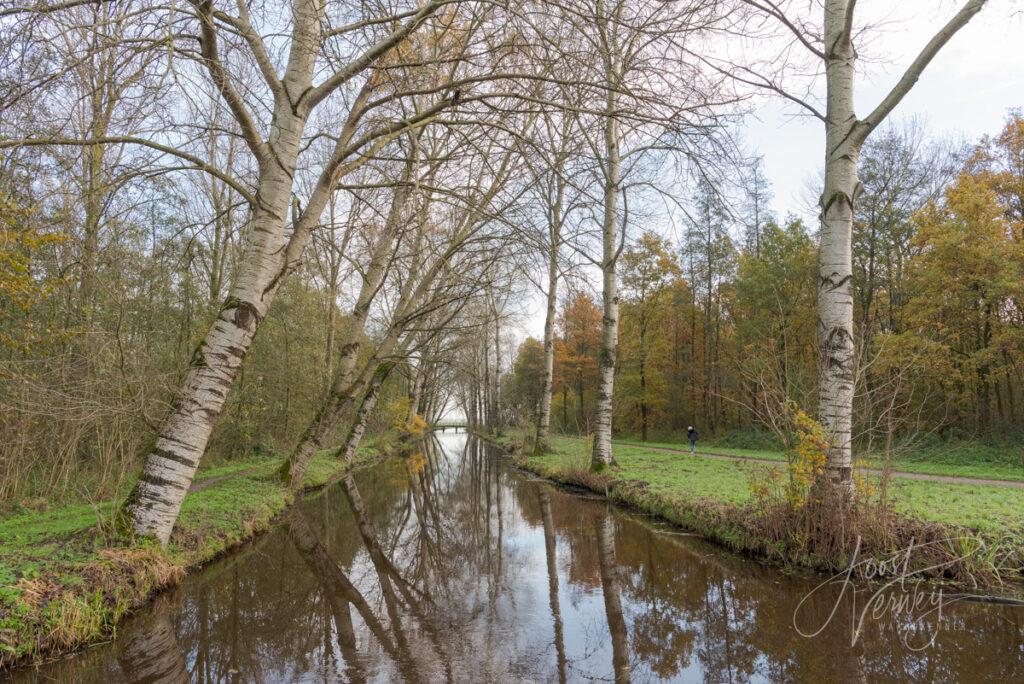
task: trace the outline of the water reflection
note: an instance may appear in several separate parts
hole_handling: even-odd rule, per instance
[[[450,434],[425,444],[422,452],[353,476],[294,510],[280,526],[249,549],[215,564],[124,626],[115,643],[16,677],[32,681],[194,681],[205,682],[352,681],[357,682],[570,681],[1020,681],[1024,676],[1024,610],[955,603],[918,629],[929,636],[939,626],[934,646],[917,652],[907,649],[908,620],[889,616],[870,621],[858,644],[850,646],[849,610],[842,611],[819,636],[807,640],[792,628],[793,609],[818,580],[789,577],[686,536],[654,526],[599,501],[586,500],[517,474],[479,442]],[[833,607],[828,594],[808,603],[806,619],[825,621]]]
[[[619,584],[616,576],[618,569],[616,562],[614,520],[610,511],[607,507],[596,523],[599,566],[606,616],[611,639],[613,655],[613,673],[616,684],[630,682],[629,650],[627,630],[622,608]]]
[[[150,682],[183,683],[191,681],[182,650],[177,640],[170,616],[170,606],[166,597],[160,597],[148,613],[139,618],[137,627],[120,640],[117,658],[126,680],[134,684]]]
[[[556,653],[558,682],[563,683],[567,681],[567,662],[561,613],[559,602],[559,590],[556,542],[551,506],[550,494],[546,488],[540,488],[539,495],[543,525],[547,573],[548,573],[549,599],[554,629],[554,640]]]

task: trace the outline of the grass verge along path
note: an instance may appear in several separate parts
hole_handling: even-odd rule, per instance
[[[943,482],[953,484],[1003,486],[1024,489],[1024,480],[972,477],[913,471],[890,470],[889,474],[895,478]],[[780,453],[769,456],[741,455],[734,452],[744,451],[738,449],[726,450],[734,453],[721,453],[717,448],[712,447],[715,451],[700,450],[696,452],[696,457],[733,461],[760,462],[780,466],[785,463],[785,456]],[[690,456],[690,450],[677,447],[659,446],[641,443],[622,442],[626,446],[643,448],[648,451],[659,451]],[[859,472],[877,477],[883,476],[884,471],[878,468],[868,467],[858,467]]]
[[[267,529],[276,516],[293,502],[294,497],[275,475],[281,460],[261,457],[200,472],[184,504],[167,549],[150,542],[134,543],[111,532],[115,501],[18,514],[0,521],[0,670],[43,657],[67,652],[109,636],[126,613],[143,606],[153,594],[177,583],[188,571],[202,566]],[[343,476],[347,464],[322,452],[313,459],[306,477],[306,490],[320,488]],[[380,454],[371,447],[360,450],[354,467],[377,461]]]
[[[998,452],[998,461],[987,460],[968,449],[953,446],[948,448],[932,447],[904,454],[890,463],[893,474],[920,474],[946,477],[1009,481],[1024,483],[1024,458],[1014,460],[1006,450]],[[782,451],[767,449],[749,449],[720,446],[713,443],[700,442],[697,452],[709,455],[784,462],[786,458]],[[646,442],[630,439],[615,439],[614,444],[689,452],[689,445],[679,442]],[[881,469],[885,464],[879,460],[868,460],[861,464],[870,469]]]
[[[518,454],[519,465],[541,476],[563,483],[582,486],[697,532],[736,551],[750,553],[778,562],[831,570],[843,570],[848,559],[820,554],[786,538],[770,535],[755,503],[751,481],[759,469],[774,468],[775,464],[696,457],[664,449],[616,443],[614,450],[618,467],[601,474],[590,474],[588,441],[579,438],[557,437],[551,440],[552,452],[537,456],[523,456],[521,435],[511,433],[497,442]],[[1014,487],[893,478],[888,484],[888,496],[902,536],[875,540],[874,552],[898,551],[900,547],[886,548],[886,544],[905,543],[907,535],[926,533],[933,538],[957,538],[986,552],[974,554],[968,562],[976,565],[958,566],[959,573],[1018,583],[1024,576],[1024,490]],[[1013,586],[1010,593],[1019,593],[1020,587]]]

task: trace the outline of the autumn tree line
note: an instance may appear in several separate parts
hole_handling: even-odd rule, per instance
[[[1018,441],[1024,420],[1024,307],[1024,117],[1014,112],[1000,131],[972,145],[930,138],[918,122],[888,127],[866,146],[861,162],[862,193],[853,216],[854,316],[858,342],[855,442],[862,452],[917,446],[928,438]],[[689,201],[689,219],[677,241],[641,228],[620,257],[621,335],[616,369],[615,432],[633,438],[677,438],[692,424],[703,433],[757,446],[772,441],[778,407],[788,400],[811,414],[817,392],[816,286],[818,231],[792,215],[780,220],[764,209],[770,189],[751,172],[732,201],[700,188]],[[552,415],[555,431],[588,434],[593,424],[602,311],[591,289],[570,286],[555,319]],[[505,383],[513,422],[535,422],[543,386],[544,342],[531,337],[520,343]]]
[[[937,30],[889,93],[862,117],[852,110],[857,43],[873,34],[852,0],[770,3],[750,0],[481,2],[472,0],[240,2],[197,0],[174,5],[75,1],[10,4],[0,10],[0,192],[3,238],[0,248],[0,504],[40,497],[120,500],[120,528],[166,543],[200,463],[266,451],[281,457],[281,480],[297,491],[316,452],[351,459],[369,431],[411,431],[453,409],[493,427],[506,422],[515,403],[535,417],[539,447],[553,428],[591,430],[595,470],[613,464],[612,431],[659,429],[695,419],[715,429],[768,421],[791,396],[805,401],[829,433],[828,479],[850,488],[855,396],[871,397],[863,414],[896,426],[912,417],[977,431],[1012,421],[1020,412],[1019,354],[1010,334],[1019,313],[1013,277],[992,271],[997,234],[1019,235],[1001,180],[1012,165],[1012,144],[993,141],[941,179],[910,138],[888,142],[876,132],[942,48],[987,2],[968,0]],[[826,133],[818,230],[767,216],[765,183],[733,135],[747,110],[763,97],[781,97],[821,120]],[[535,289],[547,302],[539,401],[532,405],[506,381],[513,354],[504,345],[516,304]],[[751,170],[752,243],[734,244],[735,211],[722,187],[739,169]],[[688,207],[684,244],[671,244],[644,230],[659,203]],[[974,280],[953,289],[942,279],[966,275],[949,262],[982,227],[992,235]],[[900,178],[872,189],[872,159]],[[930,363],[947,344],[950,375]],[[912,156],[913,172],[882,150]],[[904,362],[914,354],[930,359],[927,367]],[[941,314],[949,329],[920,321]]]

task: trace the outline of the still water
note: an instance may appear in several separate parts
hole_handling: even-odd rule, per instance
[[[388,682],[651,681],[714,682],[1024,682],[1024,608],[932,600],[906,611],[908,600],[867,615],[852,646],[851,602],[837,583],[802,600],[823,578],[789,576],[589,497],[559,490],[514,470],[495,451],[466,435],[446,433],[427,445],[425,452],[382,464],[308,499],[256,543],[191,578],[126,623],[114,641],[41,668],[16,673],[16,681],[117,682]],[[911,587],[891,594],[907,599]]]

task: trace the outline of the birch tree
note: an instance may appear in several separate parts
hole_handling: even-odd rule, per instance
[[[406,205],[410,194],[412,177],[417,165],[415,142],[418,138],[414,135],[410,139],[414,143],[391,195],[390,207],[376,241],[371,244],[368,262],[362,272],[361,285],[350,315],[348,331],[341,343],[338,361],[327,394],[328,400],[324,403],[282,471],[286,481],[291,482],[297,488],[301,486],[306,467],[315,453],[323,447],[323,440],[337,416],[345,410],[359,391],[355,374],[362,349],[366,326],[374,300],[382,288],[386,276],[396,260],[396,246],[406,229]],[[418,226],[421,233],[425,226]]]
[[[821,199],[818,292],[819,395],[817,415],[830,436],[825,476],[834,487],[852,496],[854,489],[852,466],[852,422],[856,369],[852,256],[852,232],[855,204],[862,187],[858,175],[859,156],[866,140],[911,90],[931,61],[949,40],[985,6],[988,0],[968,0],[929,40],[884,98],[863,119],[857,115],[854,100],[857,59],[856,0],[823,0],[823,23],[819,36],[808,30],[804,22],[786,14],[786,8],[776,3],[745,0],[754,10],[776,21],[822,64],[825,77],[825,109],[823,113],[812,104],[785,91],[768,79],[754,79],[754,83],[771,87],[805,108],[825,124],[825,180]]]
[[[246,5],[238,5],[237,15],[215,12],[210,0],[193,3],[203,63],[238,124],[260,170],[246,244],[237,276],[213,326],[196,353],[174,409],[165,421],[138,483],[124,507],[132,529],[140,535],[151,535],[166,543],[226,395],[283,278],[296,266],[311,233],[317,224],[336,183],[374,148],[378,149],[399,131],[424,122],[453,101],[451,94],[438,100],[434,107],[412,121],[385,124],[357,138],[360,121],[372,104],[379,78],[368,77],[357,95],[305,208],[296,203],[290,213],[292,185],[306,126],[316,106],[344,84],[371,68],[411,35],[442,3],[430,2],[400,20],[398,27],[314,86],[314,75],[321,53],[333,31],[324,32],[326,5],[304,0],[293,4],[289,53],[282,74],[271,61],[265,41],[252,24]],[[272,115],[265,136],[261,134],[221,55],[218,42],[228,30],[241,36],[273,97]],[[291,212],[292,226],[286,223]]]
[[[282,468],[282,473],[293,488],[300,488],[310,460],[347,411],[372,382],[375,368],[393,355],[403,335],[418,319],[442,306],[452,294],[439,295],[451,281],[452,270],[467,253],[472,257],[480,241],[488,237],[487,227],[493,225],[492,218],[508,211],[514,198],[506,198],[503,193],[515,169],[518,155],[514,147],[496,155],[501,148],[499,140],[493,139],[473,143],[477,148],[456,156],[451,149],[439,148],[430,154],[439,158],[458,159],[454,174],[444,181],[447,189],[438,188],[431,182],[424,182],[414,215],[414,234],[408,240],[401,267],[390,267],[396,277],[390,314],[368,362],[355,374],[361,342],[354,337],[343,347],[335,382],[323,404]],[[374,277],[372,290],[366,290],[366,280],[355,311],[364,326],[374,294],[383,285],[383,273]],[[435,195],[441,195],[456,206],[433,208],[440,201]],[[436,171],[430,171],[430,178],[441,182]]]
[[[682,4],[637,0],[625,2],[598,1],[592,5],[588,3],[560,5],[574,27],[581,57],[579,80],[588,85],[584,101],[600,103],[578,112],[586,146],[593,160],[599,192],[595,192],[597,235],[601,255],[590,260],[601,271],[603,323],[591,467],[597,471],[614,463],[612,443],[614,388],[619,328],[617,262],[624,245],[628,220],[628,193],[634,188],[657,186],[653,169],[670,155],[680,155],[693,165],[707,159],[716,147],[715,128],[716,119],[726,113],[731,97],[722,89],[722,79],[708,76],[694,54],[700,41],[709,36],[722,17],[719,3],[710,0]]]
[[[435,121],[441,112],[488,96],[476,93],[477,84],[493,80],[498,72],[513,80],[520,70],[509,64],[522,56],[502,46],[505,24],[495,19],[501,8],[492,4],[453,0],[400,3],[386,12],[376,5],[302,0],[284,8],[205,0],[194,0],[179,8],[126,3],[128,21],[151,29],[143,38],[120,43],[123,50],[153,50],[177,96],[183,99],[202,98],[202,87],[192,88],[194,82],[211,86],[258,173],[251,183],[218,166],[216,161],[186,150],[198,127],[171,107],[161,113],[161,124],[138,134],[66,135],[34,129],[1,141],[0,147],[130,145],[147,148],[164,162],[155,172],[186,168],[204,172],[229,185],[249,206],[240,256],[215,320],[194,354],[184,381],[147,457],[141,479],[125,504],[123,522],[138,534],[167,541],[183,499],[246,354],[284,279],[299,266],[305,246],[341,180],[383,152],[397,137]],[[79,3],[35,5],[5,11],[5,21],[55,22]],[[59,64],[48,74],[41,68],[28,74],[28,85],[10,90],[17,99],[60,76]]]
[[[575,149],[580,141],[575,128],[576,119],[571,113],[545,112],[537,125],[538,137],[525,159],[531,170],[532,187],[541,215],[542,228],[537,231],[537,237],[546,267],[546,281],[539,287],[545,298],[545,314],[543,344],[544,352],[544,367],[540,397],[536,409],[536,432],[534,447],[536,454],[547,450],[550,433],[552,392],[554,382],[555,324],[557,315],[558,285],[565,267],[561,255],[565,241],[565,232],[570,225],[570,216],[579,205],[582,194],[577,185],[577,169],[572,168]]]

